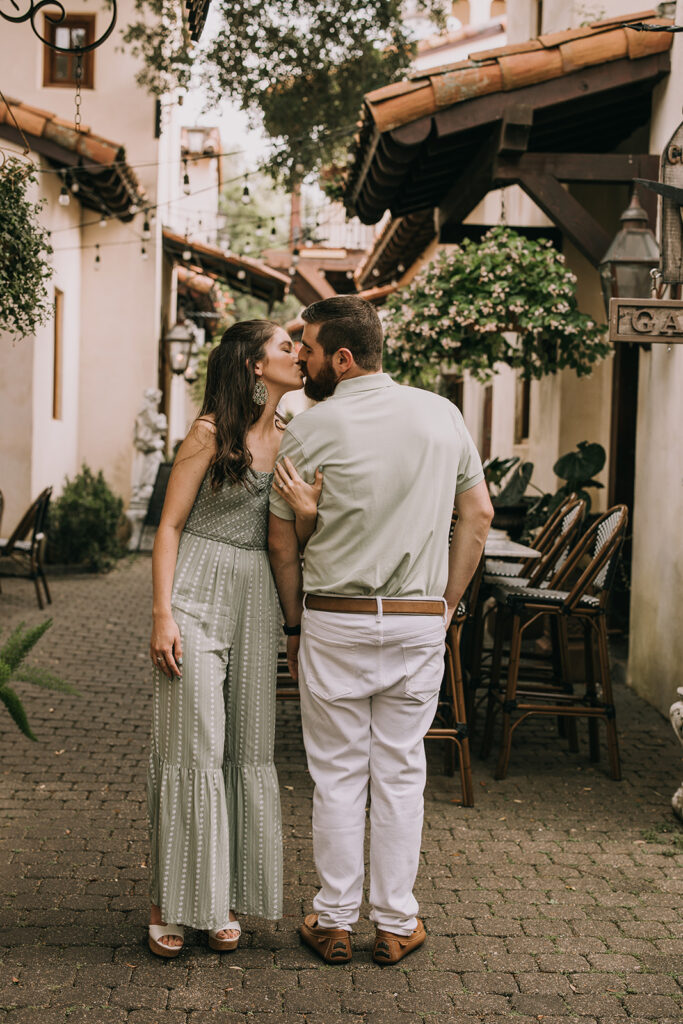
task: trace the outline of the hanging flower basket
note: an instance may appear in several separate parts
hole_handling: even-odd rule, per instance
[[[540,378],[569,366],[580,376],[590,374],[593,364],[611,351],[603,328],[577,309],[575,290],[576,278],[566,267],[564,256],[556,251],[549,240],[532,241],[509,227],[490,228],[479,243],[466,239],[461,245],[442,250],[432,262],[423,268],[410,285],[389,298],[383,315],[386,331],[384,368],[403,382],[432,388],[444,363],[469,372],[482,383],[492,378],[496,364],[504,363],[518,370],[524,378]]]
[[[47,259],[52,253],[46,229],[37,221],[44,203],[33,203],[27,196],[30,185],[36,182],[36,171],[33,166],[15,158],[10,158],[0,165],[0,331],[5,331],[17,338],[31,335],[52,316],[46,285],[54,272]]]

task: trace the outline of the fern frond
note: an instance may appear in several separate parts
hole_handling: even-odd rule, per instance
[[[17,694],[10,687],[4,686],[0,688],[0,700],[4,703],[13,719],[21,731],[29,738],[34,741],[38,740],[32,731],[29,725],[25,711]]]
[[[45,689],[53,690],[75,695],[80,695],[76,688],[69,683],[45,669],[38,666],[26,665],[16,670],[12,678],[16,681],[22,681],[31,683]]]
[[[0,657],[9,667],[11,672],[15,671],[24,658],[51,625],[53,620],[51,618],[36,626],[26,629],[23,622],[12,632],[8,639],[0,650]]]

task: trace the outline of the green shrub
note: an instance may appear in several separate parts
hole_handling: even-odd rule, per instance
[[[48,542],[48,560],[53,563],[78,564],[96,572],[111,567],[115,559],[122,557],[125,552],[118,537],[118,526],[123,510],[123,501],[112,492],[100,470],[96,476],[84,463],[79,475],[72,480],[67,479],[62,494],[51,506],[47,530]]]

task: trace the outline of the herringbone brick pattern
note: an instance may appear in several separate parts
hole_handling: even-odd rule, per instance
[[[280,703],[277,756],[281,780],[286,850],[286,916],[277,924],[245,919],[241,949],[223,957],[208,950],[204,936],[190,931],[181,957],[165,963],[151,956],[145,945],[147,850],[144,791],[150,698],[147,648],[151,589],[148,557],[126,560],[109,576],[54,579],[53,625],[34,652],[33,660],[57,671],[81,690],[80,698],[48,693],[17,683],[40,743],[23,739],[0,710],[0,1024],[456,1024],[644,1022],[679,1024],[683,1018],[683,831],[670,817],[669,798],[683,776],[681,752],[666,721],[623,686],[616,689],[625,781],[612,783],[602,765],[589,764],[584,734],[581,754],[569,754],[552,721],[524,725],[515,744],[509,778],[495,783],[491,764],[474,759],[476,807],[460,808],[455,781],[442,774],[441,750],[431,745],[422,864],[417,893],[429,935],[426,945],[396,968],[377,968],[370,958],[372,929],[363,918],[354,937],[355,958],[347,967],[325,967],[299,942],[296,928],[316,889],[310,835],[311,786],[306,773],[296,702]],[[2,632],[20,621],[42,621],[28,582],[8,579],[0,596]]]

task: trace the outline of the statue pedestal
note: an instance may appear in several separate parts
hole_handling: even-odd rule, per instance
[[[680,742],[683,744],[683,699],[681,699],[673,704],[670,709],[670,719],[675,732]],[[674,814],[683,821],[683,782],[674,794],[671,801]],[[683,698],[683,687],[678,687],[677,692],[681,698]]]

